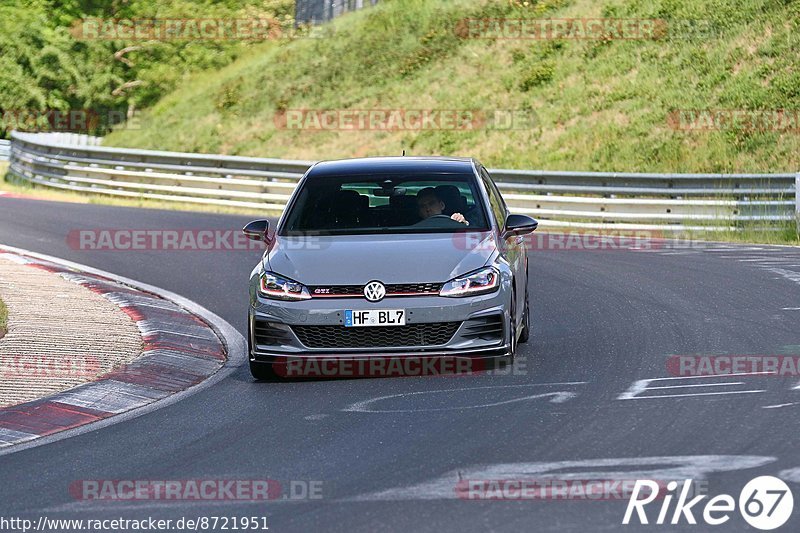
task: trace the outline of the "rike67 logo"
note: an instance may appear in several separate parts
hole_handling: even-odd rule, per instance
[[[724,524],[730,520],[732,514],[737,508],[737,503],[733,496],[726,494],[718,495],[699,505],[708,495],[702,494],[689,499],[693,480],[686,479],[678,493],[678,482],[672,480],[667,486],[667,493],[659,492],[659,484],[650,480],[637,480],[630,498],[622,523],[626,525],[633,523],[649,524],[653,517],[649,517],[644,507],[658,499],[662,500],[655,523],[659,525],[668,524],[676,525],[684,522],[694,525],[698,524],[694,513],[701,514],[703,521],[708,525],[715,526]],[[774,476],[760,476],[748,482],[741,491],[738,498],[738,510],[744,520],[751,526],[760,530],[773,530],[785,524],[791,516],[793,508],[793,495],[786,483]],[[672,501],[676,495],[678,500],[671,510]]]

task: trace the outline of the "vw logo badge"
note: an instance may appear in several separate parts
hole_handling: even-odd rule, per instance
[[[385,297],[386,293],[385,286],[381,282],[377,281],[371,281],[365,286],[364,290],[364,294],[367,300],[373,302],[377,302],[381,300]]]

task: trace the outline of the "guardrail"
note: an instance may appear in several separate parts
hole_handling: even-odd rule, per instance
[[[297,0],[295,4],[295,19],[297,23],[308,24],[318,24],[329,21],[347,12],[357,10],[367,6],[377,4],[378,0]]]
[[[9,159],[10,149],[10,141],[6,140],[0,139],[0,161],[6,161]]]
[[[735,229],[745,224],[753,225],[800,220],[800,173],[764,174],[664,174],[540,171],[495,169],[490,170],[511,210],[538,217],[542,226],[600,229],[673,231]],[[313,162],[303,161],[100,147],[101,138],[70,134],[12,132],[10,171],[17,178],[43,186],[106,195],[274,210],[282,210],[302,174]]]

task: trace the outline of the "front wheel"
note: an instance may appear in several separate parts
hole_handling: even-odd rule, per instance
[[[257,380],[269,381],[274,380],[278,377],[272,364],[266,363],[259,363],[249,359],[249,366],[251,375]],[[249,332],[247,336],[248,360],[252,355],[252,345]],[[248,316],[248,322],[250,319]]]
[[[530,336],[530,311],[528,297],[526,293],[525,303],[524,316],[523,315],[522,330],[519,339],[519,343],[525,343],[529,340]]]
[[[517,333],[516,321],[513,315],[510,319],[509,324],[510,339],[509,354],[507,357],[507,363],[513,363],[516,355],[517,347]]]

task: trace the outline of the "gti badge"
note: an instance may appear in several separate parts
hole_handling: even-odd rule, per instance
[[[381,282],[377,281],[371,281],[365,286],[364,290],[364,294],[367,300],[373,302],[377,302],[381,300],[385,297],[386,293],[385,286]]]

